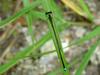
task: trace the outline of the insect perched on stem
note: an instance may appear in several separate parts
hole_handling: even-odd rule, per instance
[[[58,32],[55,25],[54,24],[52,16],[52,12],[50,11],[51,12],[47,12],[45,13],[49,21],[49,24],[48,25],[51,32],[51,33],[55,47],[57,52],[58,58],[59,58],[61,63],[62,63],[63,69],[66,73],[67,70],[67,66],[66,63],[67,65],[66,61],[63,50],[60,39]],[[69,75],[70,74],[68,74],[68,75]],[[66,74],[66,75],[67,75],[67,74]]]

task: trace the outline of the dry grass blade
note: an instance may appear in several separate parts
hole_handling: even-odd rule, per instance
[[[16,27],[16,26],[11,27],[13,26],[9,26],[0,38],[0,41],[4,40],[8,38],[9,38],[10,35],[15,31]]]
[[[61,0],[65,5],[73,10],[73,11],[82,16],[85,16],[85,14],[80,7],[71,0]]]
[[[16,39],[12,40],[11,42],[4,52],[2,53],[1,58],[2,59],[8,54],[6,53],[10,53],[9,52],[14,45],[16,41]]]

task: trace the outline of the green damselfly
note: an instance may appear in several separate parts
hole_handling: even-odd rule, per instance
[[[58,34],[58,32],[55,25],[54,24],[52,16],[52,12],[50,11],[51,12],[47,12],[45,13],[49,21],[49,29],[50,29],[53,40],[55,47],[57,51],[57,54],[59,58],[61,63],[62,63],[63,69],[66,73],[67,70],[67,64],[66,66],[67,62],[66,64],[66,58],[65,60],[63,49],[61,43],[60,38]]]

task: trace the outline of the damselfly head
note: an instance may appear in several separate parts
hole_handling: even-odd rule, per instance
[[[52,13],[52,11],[48,11],[50,12],[46,12],[45,15],[53,14]]]

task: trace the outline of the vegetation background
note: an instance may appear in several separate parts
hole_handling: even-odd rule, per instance
[[[98,0],[0,0],[0,75],[100,75],[100,7],[100,1]],[[51,27],[51,25],[49,21],[49,19],[45,14],[45,13],[51,11],[52,13],[52,21],[55,28]],[[62,64],[62,59],[64,60],[64,64],[66,67],[66,71],[64,71],[64,68]],[[60,54],[61,51],[61,56]]]

